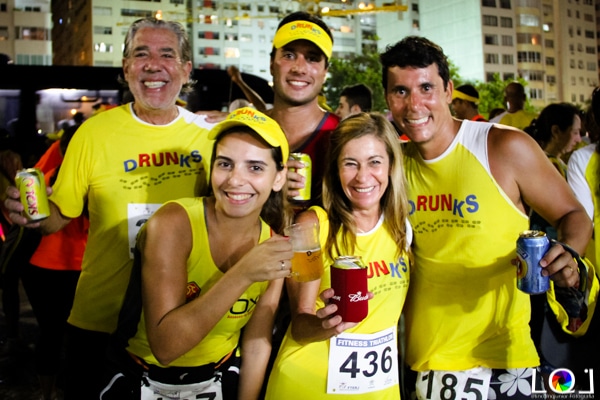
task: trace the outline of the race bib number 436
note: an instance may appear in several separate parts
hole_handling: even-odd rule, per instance
[[[359,334],[343,333],[330,339],[330,344],[327,387],[327,394],[357,394],[377,391],[398,384],[398,359],[396,326],[373,334]]]

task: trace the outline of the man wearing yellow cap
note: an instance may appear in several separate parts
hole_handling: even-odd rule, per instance
[[[311,172],[311,198],[307,201],[296,201],[291,198],[299,195],[299,190],[305,187],[306,179],[297,171],[305,166],[302,162],[292,159],[288,160],[288,172],[287,176],[288,196],[297,211],[315,204],[321,204],[322,178],[324,174],[326,157],[331,132],[338,126],[339,119],[335,114],[322,108],[319,104],[319,95],[324,84],[333,47],[333,37],[327,25],[319,18],[304,12],[296,12],[286,16],[279,24],[273,40],[273,47],[270,57],[270,70],[273,77],[274,100],[272,109],[267,112],[269,116],[278,122],[288,140],[290,153],[304,153],[310,156],[312,165]],[[290,319],[289,306],[285,300],[280,306],[274,335],[272,357],[276,354]]]
[[[303,207],[320,203],[322,180],[325,164],[325,155],[328,147],[329,135],[338,124],[339,118],[319,106],[318,97],[324,84],[333,47],[333,40],[330,30],[322,20],[305,12],[295,12],[285,17],[280,23],[273,40],[273,49],[271,53],[270,68],[273,77],[274,99],[273,107],[268,114],[280,124],[289,142],[290,151],[308,154],[312,162],[311,200],[296,205]],[[305,178],[296,172],[288,172],[288,196],[293,197],[299,195],[299,189],[304,188]],[[291,159],[288,163],[288,168],[302,169],[305,164]]]
[[[469,84],[465,84],[458,87],[453,90],[452,101],[451,105],[456,117],[460,119],[465,119],[473,121],[487,121],[478,111],[479,94],[475,88],[475,87]]]

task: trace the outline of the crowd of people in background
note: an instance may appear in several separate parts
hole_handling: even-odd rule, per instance
[[[504,92],[507,110],[481,115],[479,93],[471,83],[454,87],[444,49],[424,37],[408,36],[388,46],[380,55],[387,115],[373,111],[373,90],[361,83],[342,88],[335,112],[323,105],[323,88],[333,53],[333,34],[320,17],[297,11],[282,18],[275,33],[269,63],[273,79],[273,104],[268,104],[245,82],[239,69],[230,66],[227,74],[246,96],[227,111],[188,111],[181,99],[193,86],[191,46],[181,24],[148,17],[132,23],[124,39],[122,82],[130,100],[87,117],[80,114],[58,128],[46,152],[31,166],[9,148],[0,149],[2,308],[7,327],[4,353],[12,353],[19,343],[19,278],[22,282],[39,326],[34,362],[42,399],[249,399],[443,399],[450,389],[456,398],[529,399],[540,393],[554,394],[550,379],[556,369],[569,368],[577,376],[572,391],[586,393],[588,371],[599,366],[597,354],[598,316],[594,315],[599,288],[596,266],[600,251],[593,238],[599,226],[600,136],[600,89],[592,92],[592,105],[584,112],[567,103],[550,104],[538,114],[527,110],[524,85],[510,81]],[[368,316],[360,322],[346,322],[337,313],[329,271],[337,256],[360,255],[368,269]],[[552,283],[547,294],[530,295],[517,289],[516,241],[521,231],[541,230],[553,241],[539,264]],[[294,250],[283,228],[306,220],[318,225],[324,272],[319,279],[304,283],[292,280]],[[25,218],[14,174],[23,167],[36,166],[47,175],[50,217],[34,223]],[[310,174],[303,173],[308,163],[293,156],[296,152],[309,156]],[[310,198],[299,200],[300,193],[310,183]]]

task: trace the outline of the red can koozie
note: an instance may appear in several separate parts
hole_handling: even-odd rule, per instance
[[[336,314],[341,316],[344,322],[361,322],[368,314],[368,292],[367,269],[363,264],[360,256],[342,256],[335,259],[333,266],[330,268],[331,286],[334,290],[334,295],[330,301],[338,306],[338,310]]]

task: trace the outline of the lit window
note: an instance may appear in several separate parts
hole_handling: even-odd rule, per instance
[[[240,56],[239,49],[237,48],[231,48],[233,47],[227,48],[227,46],[224,50],[224,54],[225,58],[239,58]]]

